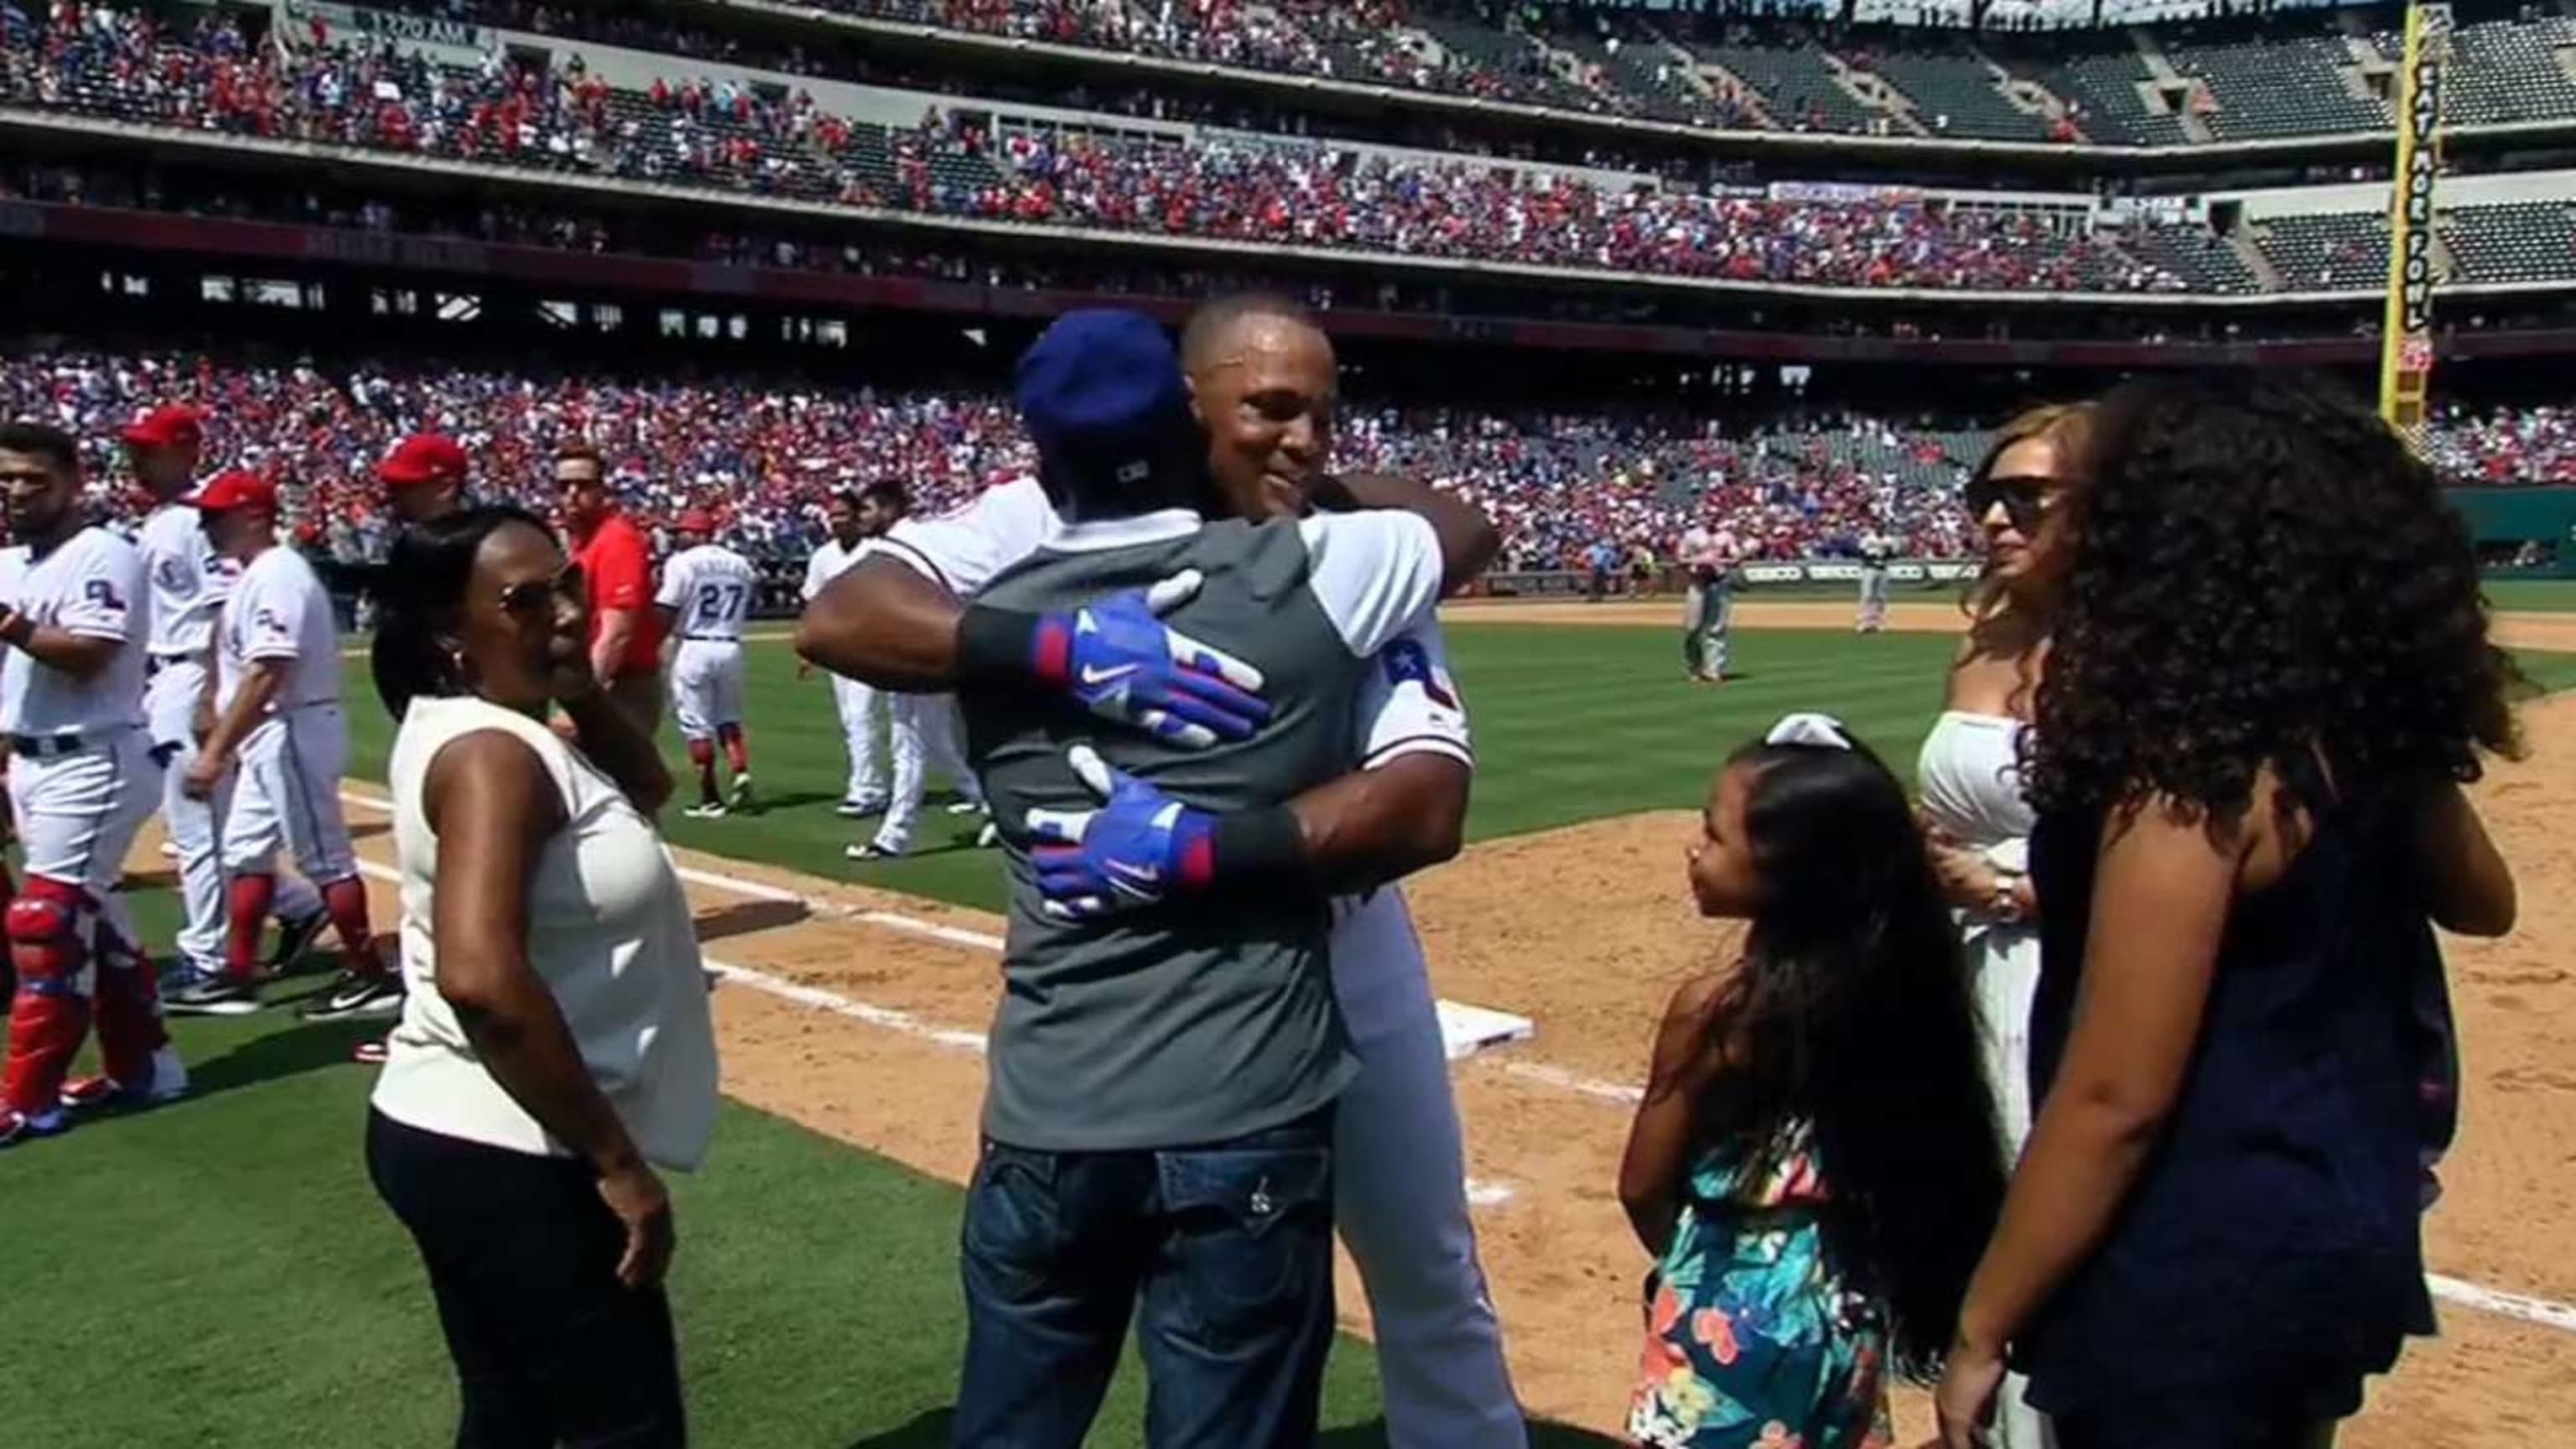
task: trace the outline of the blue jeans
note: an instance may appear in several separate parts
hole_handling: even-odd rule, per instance
[[[960,1254],[970,1330],[953,1432],[958,1449],[1079,1449],[1113,1375],[1132,1311],[1149,1383],[1146,1443],[1156,1449],[1291,1449],[1316,1438],[1321,1376],[1334,1326],[1331,1119],[1324,1112],[1288,1126],[1209,1146],[1097,1153],[1043,1152],[986,1142],[969,1194]]]

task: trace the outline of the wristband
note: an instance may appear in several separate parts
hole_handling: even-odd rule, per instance
[[[1033,677],[1061,679],[1069,667],[1069,638],[1056,652],[1053,674],[1049,673],[1047,660],[1038,657],[1042,617],[1033,613],[971,604],[963,612],[956,630],[956,669],[960,684],[1017,685]]]
[[[1215,877],[1218,881],[1247,878],[1302,880],[1306,873],[1306,852],[1303,831],[1292,809],[1283,805],[1226,814],[1218,818],[1212,837]]]

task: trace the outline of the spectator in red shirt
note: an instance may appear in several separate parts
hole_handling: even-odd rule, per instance
[[[661,627],[652,609],[653,592],[649,549],[641,532],[613,505],[600,452],[585,444],[572,444],[559,449],[554,463],[563,521],[575,545],[573,559],[583,572],[588,590],[591,664],[602,686],[650,737],[657,727],[662,703],[660,672]]]

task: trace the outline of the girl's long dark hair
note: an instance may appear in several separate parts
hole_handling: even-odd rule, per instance
[[[444,636],[452,638],[461,624],[462,610],[477,554],[485,539],[504,526],[522,523],[552,538],[554,532],[544,519],[525,509],[508,505],[471,506],[403,530],[393,543],[382,576],[377,627],[370,653],[372,679],[385,708],[400,721],[414,696],[450,696],[468,691]]]
[[[2513,660],[2492,641],[2471,540],[2430,469],[2380,420],[2332,387],[2307,378],[2223,375],[2127,384],[2104,401],[2072,517],[2077,541],[2057,616],[2026,769],[2031,798],[2042,810],[2104,809],[2147,795],[2165,795],[2224,820],[2241,815],[2267,765],[2304,806],[2319,763],[2344,783],[2414,785],[2430,779],[2476,780],[2483,753],[2517,749],[2511,701],[2526,686]]]
[[[1703,1112],[1710,1134],[1764,1145],[1738,1179],[1752,1186],[1768,1173],[1768,1155],[1797,1122],[1808,1123],[1829,1199],[1822,1213],[1827,1252],[1846,1278],[1890,1309],[1894,1366],[1918,1380],[1937,1373],[1970,1277],[2000,1214],[2006,1176],[1963,951],[1904,788],[1874,753],[1856,742],[1852,748],[1752,745],[1729,762],[1752,769],[1746,824],[1758,869],[1770,893],[1755,920],[1743,963],[1716,1012],[1728,1065]]]

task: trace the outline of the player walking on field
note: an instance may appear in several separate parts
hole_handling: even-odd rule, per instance
[[[122,433],[132,470],[154,504],[136,537],[146,575],[148,633],[143,707],[166,833],[178,866],[184,918],[177,942],[183,972],[202,977],[223,973],[228,925],[224,877],[218,851],[218,824],[226,791],[206,800],[190,798],[182,785],[195,756],[211,683],[215,621],[238,576],[238,566],[216,554],[202,527],[200,513],[182,500],[197,482],[203,419],[190,407],[166,404],[147,413]],[[275,904],[281,935],[270,966],[281,970],[302,954],[329,919],[316,889],[299,875],[288,873],[279,878]]]
[[[348,756],[347,727],[340,700],[341,671],[331,602],[309,563],[276,540],[278,502],[274,484],[237,470],[219,476],[191,498],[218,553],[240,565],[242,574],[218,626],[217,719],[184,778],[190,796],[209,800],[232,774],[233,796],[221,822],[223,864],[228,878],[229,928],[224,976],[196,981],[171,997],[171,1008],[220,1015],[257,1010],[256,947],[274,895],[278,851],[290,850],[300,870],[318,885],[347,957],[342,974],[303,1009],[313,1019],[390,1014],[400,1008],[402,987],[379,955],[337,790]]]
[[[743,721],[744,658],[741,636],[758,590],[758,573],[746,558],[713,540],[716,525],[707,510],[689,509],[678,520],[679,551],[668,560],[655,601],[663,631],[676,633],[680,641],[672,664],[675,716],[700,784],[700,803],[684,812],[692,818],[717,818],[753,807],[754,795]],[[718,792],[715,752],[721,745],[731,774],[730,802]]]
[[[898,858],[909,851],[927,785],[927,770],[934,765],[953,782],[961,797],[947,808],[953,814],[985,813],[987,808],[981,785],[967,764],[959,744],[956,698],[949,692],[924,693],[888,691],[892,763],[892,794],[883,819],[871,840],[846,847],[845,856],[859,861]],[[867,551],[883,550],[908,513],[908,498],[899,485],[882,485],[871,493],[879,505],[879,538]],[[998,844],[998,828],[987,819],[974,842],[980,848]]]
[[[849,763],[847,786],[836,812],[845,818],[858,818],[885,809],[889,802],[877,736],[879,720],[886,715],[889,696],[860,681],[831,673],[828,677]],[[862,493],[835,493],[827,508],[828,537],[811,555],[800,597],[808,605],[836,578],[865,554],[868,540],[883,533],[902,512],[901,485],[879,482]],[[814,672],[810,664],[799,662],[800,680]]]
[[[1874,634],[1884,630],[1889,606],[1890,566],[1896,551],[1897,544],[1882,531],[1874,528],[1859,541],[1859,609],[1856,628],[1861,634]]]
[[[1739,546],[1731,533],[1713,531],[1704,524],[1695,524],[1679,541],[1680,558],[1687,580],[1682,644],[1686,671],[1694,681],[1724,683],[1729,657],[1733,591],[1739,575]]]
[[[127,851],[150,808],[151,765],[143,728],[143,564],[133,545],[84,519],[75,442],[56,428],[22,423],[0,427],[0,496],[15,545],[0,551],[0,723],[12,755],[8,784],[25,858],[25,883],[6,911],[5,928],[16,981],[0,1092],[0,1146],[65,1128],[65,1107],[164,1100],[184,1092],[188,1080],[162,1025],[154,977],[117,887]],[[95,1019],[104,1075],[66,1085],[65,1075]]]

